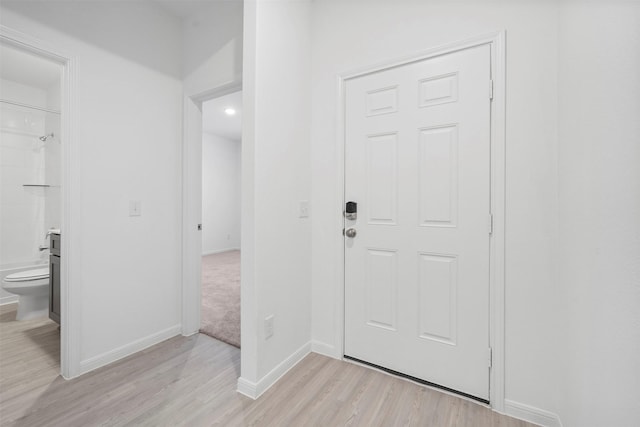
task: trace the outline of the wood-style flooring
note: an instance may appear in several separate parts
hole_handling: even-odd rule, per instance
[[[495,413],[483,406],[360,366],[311,353],[258,400],[254,401],[237,393],[236,384],[240,371],[240,350],[201,334],[190,337],[175,337],[122,360],[69,381],[59,376],[59,331],[56,324],[47,320],[15,321],[15,304],[0,307],[0,426],[45,426],[411,426],[527,427],[531,424]]]

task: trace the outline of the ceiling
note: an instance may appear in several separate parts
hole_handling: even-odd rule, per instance
[[[62,68],[60,64],[28,53],[7,45],[0,45],[0,78],[43,89],[48,89],[56,83],[60,83]],[[238,91],[203,103],[203,132],[215,134],[231,140],[241,141],[242,97],[242,92]],[[204,7],[211,3],[211,0],[152,0],[161,7],[179,17],[184,18],[197,14]],[[229,107],[236,109],[236,114],[232,116],[227,115],[224,110]]]
[[[203,113],[203,132],[208,133],[215,134],[234,141],[240,141],[242,134],[242,92],[238,91],[203,103],[202,111]],[[236,111],[235,115],[231,116],[225,113],[226,108],[232,108]]]
[[[150,0],[155,4],[167,12],[180,19],[185,19],[197,17],[203,15],[210,8],[212,4],[224,2],[228,3],[231,2],[241,2],[244,0]]]
[[[0,78],[35,87],[42,89],[49,89],[55,84],[60,83],[61,79],[62,66],[57,63],[31,54],[7,45],[0,44]]]
[[[156,4],[166,11],[179,18],[184,19],[192,16],[196,16],[205,10],[212,0],[154,0],[155,5]]]

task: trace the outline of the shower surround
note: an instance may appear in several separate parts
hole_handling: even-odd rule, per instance
[[[46,265],[48,261],[48,251],[39,249],[48,246],[46,235],[48,228],[59,228],[61,216],[60,182],[61,174],[60,114],[39,109],[54,110],[59,108],[59,84],[43,89],[4,79],[0,82],[0,175],[0,273],[37,265]],[[0,291],[0,304],[13,301],[14,297]]]

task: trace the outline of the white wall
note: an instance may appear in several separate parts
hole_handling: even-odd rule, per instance
[[[563,301],[566,322],[563,359],[566,402],[560,412],[565,426],[605,426],[627,427],[640,426],[640,242],[640,3],[611,1],[606,3],[568,2],[561,7],[559,88],[560,100],[559,121],[560,287],[566,295]]]
[[[310,59],[309,20],[310,5],[308,1],[271,2],[265,1],[249,1],[244,4],[245,16],[243,94],[243,148],[242,297],[243,301],[242,324],[242,379],[255,385],[270,375],[282,363],[308,346],[310,338],[311,259],[310,244],[311,231],[309,219],[298,218],[298,201],[310,199],[310,153],[309,149],[310,115],[309,93]],[[265,339],[263,321],[267,315],[275,315],[275,331],[273,337]],[[254,248],[247,252],[248,245]]]
[[[341,315],[336,303],[340,290],[336,254],[338,247],[331,236],[341,229],[337,161],[336,140],[337,96],[335,75],[445,43],[500,29],[507,30],[506,341],[506,398],[512,408],[525,409],[517,415],[536,417],[541,422],[571,426],[631,426],[640,423],[640,405],[636,388],[640,374],[640,222],[640,144],[640,101],[640,5],[636,2],[421,2],[403,1],[343,2],[319,0],[313,6],[312,116],[313,272],[313,338],[318,349],[338,356],[340,332],[334,319]]]
[[[313,241],[312,245],[313,297],[313,337],[319,350],[340,357],[340,332],[337,322],[343,312],[338,304],[342,280],[339,274],[340,231],[342,227],[337,144],[337,92],[336,76],[351,70],[420,52],[432,47],[503,29],[507,31],[506,226],[506,399],[554,412],[559,411],[562,392],[561,374],[565,367],[558,362],[563,351],[564,330],[557,326],[563,322],[564,299],[557,282],[557,62],[558,9],[554,2],[517,1],[513,2],[366,1],[343,2],[328,0],[313,2],[312,19],[312,147]]]
[[[0,92],[2,95],[2,99],[44,108],[59,109],[59,105],[49,106],[47,99],[47,91],[42,88],[27,85],[17,82],[5,79],[0,79]]]
[[[179,236],[180,204],[180,166],[182,89],[181,74],[181,23],[144,2],[63,2],[18,2],[2,1],[0,21],[3,25],[41,40],[73,56],[77,61],[77,115],[73,117],[79,151],[73,165],[78,168],[81,212],[74,212],[73,236],[63,233],[62,238],[74,238],[74,253],[80,255],[72,261],[79,277],[76,299],[82,302],[78,327],[81,331],[80,371],[96,367],[169,335],[178,333],[180,320],[180,243]],[[141,200],[142,216],[129,217],[129,200]]]
[[[192,96],[228,83],[241,80],[242,70],[242,32],[243,2],[237,0],[220,2],[216,1],[208,5],[203,5],[203,10],[196,15],[185,18],[183,24],[183,60],[184,90],[187,95]]]
[[[204,255],[240,248],[240,153],[241,145],[240,141],[234,141],[212,134],[204,133],[202,143],[202,222],[203,226],[202,237],[202,251]]]

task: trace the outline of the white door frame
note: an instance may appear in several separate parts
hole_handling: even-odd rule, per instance
[[[489,342],[492,349],[492,366],[490,370],[490,404],[493,409],[500,412],[504,411],[504,383],[505,277],[504,267],[505,253],[505,132],[506,120],[505,113],[506,79],[505,30],[492,33],[432,48],[419,54],[393,60],[338,75],[338,114],[337,139],[338,167],[340,174],[338,181],[339,187],[336,192],[340,197],[336,202],[342,209],[344,205],[345,177],[345,81],[375,72],[486,44],[491,45],[491,74],[493,82],[493,99],[491,105],[491,206],[493,217],[493,231],[490,241],[490,279]],[[340,356],[344,355],[345,302],[344,298],[345,282],[344,278],[345,264],[344,242],[342,234],[344,223],[342,217],[339,222],[340,229],[335,232],[336,237],[335,244],[337,256],[338,273],[341,278],[342,292],[338,293],[340,299],[337,312],[342,315],[337,323],[335,332],[340,348]]]
[[[81,298],[80,275],[81,255],[79,241],[80,230],[73,224],[78,224],[81,216],[80,190],[79,185],[81,181],[76,121],[77,113],[77,58],[45,42],[5,26],[0,26],[0,42],[58,63],[62,65],[61,92],[61,131],[64,142],[61,146],[61,162],[62,178],[61,183],[62,211],[60,227],[62,231],[61,248],[61,343],[60,348],[61,374],[66,380],[80,375],[81,322]]]
[[[202,222],[202,207],[201,174],[195,175],[191,166],[194,162],[202,162],[202,106],[203,102],[242,90],[242,81],[238,79],[192,96],[184,95],[184,127],[182,161],[182,305],[182,335],[188,336],[199,332],[201,319],[201,262],[202,252],[201,247],[202,237],[201,230],[196,229]]]

